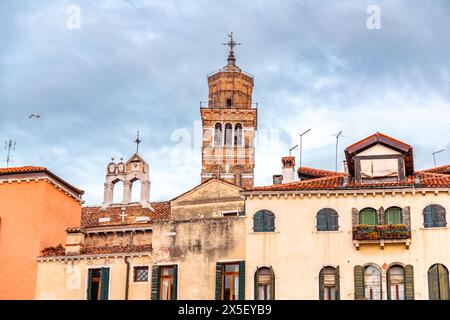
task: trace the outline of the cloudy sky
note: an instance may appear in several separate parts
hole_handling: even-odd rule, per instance
[[[298,134],[307,129],[312,129],[304,139],[303,165],[334,170],[335,134],[343,130],[339,151],[339,163],[343,160],[343,147],[377,131],[393,136],[415,146],[416,170],[433,166],[432,151],[447,149],[438,156],[438,164],[450,163],[450,68],[448,32],[450,28],[450,6],[447,1],[261,1],[79,0],[63,1],[1,0],[0,8],[0,139],[17,141],[11,165],[42,165],[84,190],[87,205],[101,203],[106,166],[112,157],[128,159],[135,150],[134,137],[139,128],[142,138],[141,153],[151,167],[151,200],[168,200],[200,182],[199,102],[207,100],[207,74],[225,65],[227,52],[222,45],[231,30],[242,45],[236,51],[237,65],[255,76],[254,101],[259,103],[256,163],[256,185],[270,184],[272,174],[280,172],[280,157],[287,154],[289,147],[298,143]],[[368,29],[368,5],[377,5],[381,13],[381,29]],[[70,5],[80,8],[80,30],[74,27]],[[0,166],[6,166],[6,152],[1,145]],[[41,119],[28,119],[31,113],[41,114]]]

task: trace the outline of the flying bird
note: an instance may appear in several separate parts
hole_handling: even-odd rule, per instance
[[[39,118],[42,117],[38,114],[31,114],[29,117],[29,119],[35,118]]]

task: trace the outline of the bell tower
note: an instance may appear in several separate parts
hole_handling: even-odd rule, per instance
[[[252,187],[254,183],[254,167],[255,163],[254,140],[257,127],[257,104],[252,102],[252,93],[254,82],[253,76],[242,71],[235,63],[234,48],[241,43],[235,42],[231,32],[229,42],[225,44],[230,48],[226,66],[208,75],[208,85],[209,89],[208,102],[200,104],[200,109],[203,129],[202,164],[201,178],[202,182],[212,178],[218,178],[242,187]]]

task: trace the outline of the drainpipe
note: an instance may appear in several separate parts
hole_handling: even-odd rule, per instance
[[[130,264],[128,260],[128,256],[126,256],[124,260],[126,265],[126,276],[125,293],[125,300],[128,300],[129,284],[130,265]]]
[[[126,274],[125,293],[125,300],[128,300],[129,288],[129,282],[130,268],[130,264],[128,260],[129,256],[125,256],[124,261],[126,265]],[[130,237],[130,241],[129,245],[131,246],[133,245],[133,241],[134,231],[131,231]]]

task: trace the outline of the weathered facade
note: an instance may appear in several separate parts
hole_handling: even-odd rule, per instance
[[[448,271],[450,259],[446,249],[450,243],[450,235],[445,216],[450,207],[450,176],[445,173],[435,173],[435,169],[427,171],[414,171],[411,146],[381,134],[377,133],[347,148],[346,155],[349,171],[341,173],[301,168],[299,175],[305,180],[250,189],[243,192],[246,197],[246,284],[246,298],[251,299],[260,296],[265,289],[264,284],[258,284],[258,269],[270,268],[273,276],[269,285],[276,288],[271,299],[391,299],[448,299]]]

